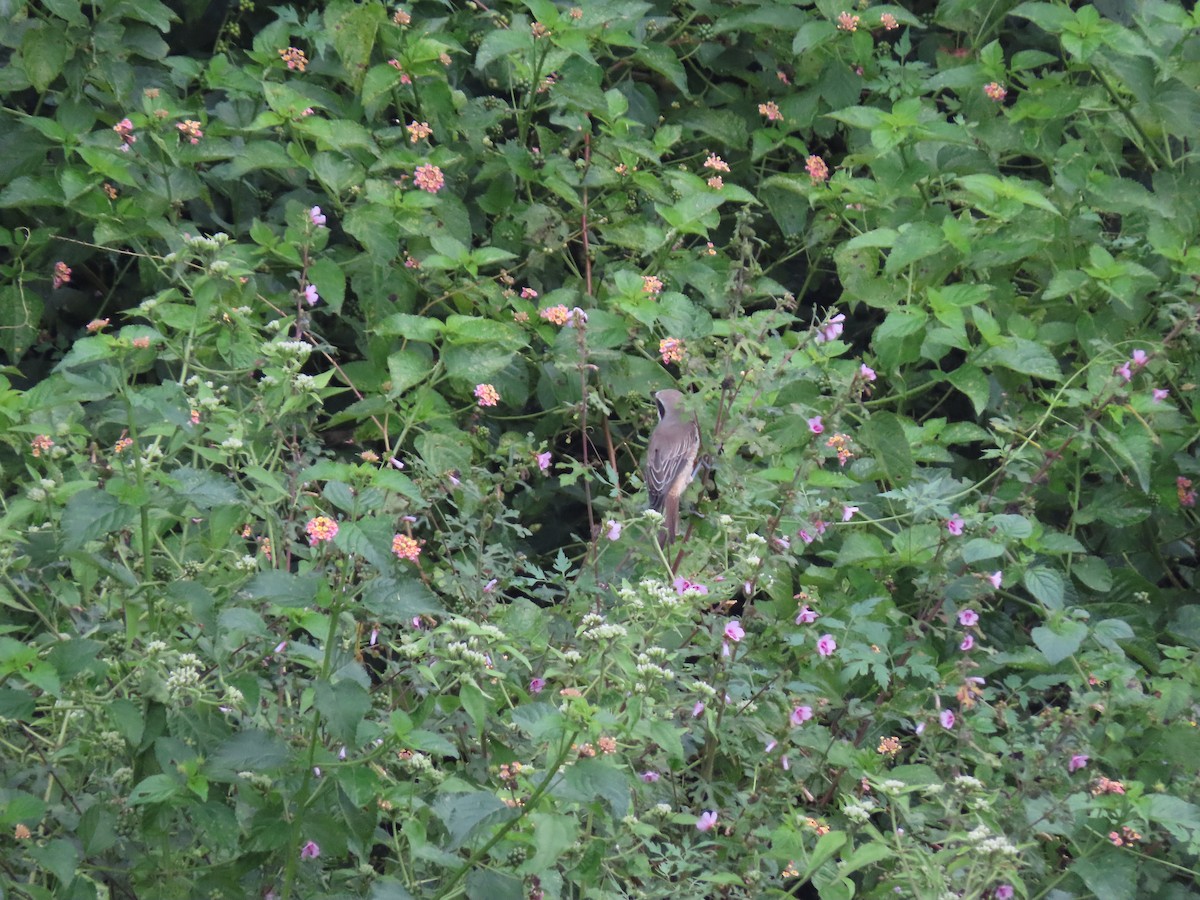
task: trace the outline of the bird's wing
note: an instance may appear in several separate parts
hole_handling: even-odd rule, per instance
[[[651,508],[661,512],[667,492],[684,471],[690,470],[693,464],[698,443],[695,428],[689,430],[687,441],[653,441],[648,453],[646,469],[646,481]]]

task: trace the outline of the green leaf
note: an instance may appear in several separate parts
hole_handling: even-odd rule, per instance
[[[337,0],[325,7],[324,18],[327,31],[349,77],[350,82],[356,90],[362,83],[375,44],[378,28],[386,21],[386,12],[379,0],[367,0],[361,3],[351,3],[344,0]]]
[[[912,474],[913,462],[912,452],[901,421],[897,415],[887,410],[873,414],[867,421],[861,431],[862,442],[872,451],[889,481],[894,484],[904,484]]]
[[[1111,588],[1113,583],[1112,572],[1108,565],[1098,557],[1089,556],[1077,561],[1071,568],[1071,573],[1082,583],[1098,593],[1107,593]]]
[[[830,859],[846,844],[848,837],[846,833],[838,831],[829,831],[819,838],[809,857],[805,871],[800,878],[800,882],[804,883],[810,880],[812,876],[824,863]]]
[[[853,532],[846,537],[839,551],[835,566],[840,568],[860,563],[869,563],[888,558],[889,554],[878,537],[873,534],[866,534],[858,532]]]
[[[533,44],[533,37],[528,31],[509,28],[497,28],[489,31],[480,43],[475,60],[475,68],[481,70],[494,61],[518,54],[527,54],[531,52]]]
[[[288,748],[281,738],[269,732],[250,729],[238,732],[230,736],[214,751],[204,767],[205,775],[215,780],[231,780],[237,777],[238,773],[246,771],[263,774],[272,772],[284,766],[288,758]]]
[[[280,607],[299,607],[311,605],[316,598],[320,583],[319,579],[314,575],[304,575],[273,569],[255,574],[241,590],[250,599],[271,602]]]
[[[975,363],[982,368],[1000,366],[1020,373],[1054,381],[1061,380],[1062,376],[1058,360],[1042,345],[1022,338],[1007,338],[1004,343],[987,349],[976,358]]]
[[[337,741],[356,746],[358,728],[371,709],[371,699],[367,691],[356,682],[348,679],[339,681],[335,684],[322,680],[316,682],[314,693],[314,705],[324,718],[325,726]]]
[[[1058,572],[1042,566],[1035,566],[1025,571],[1022,582],[1028,591],[1038,600],[1050,610],[1055,611],[1062,609],[1065,595],[1065,587],[1062,575]]]
[[[341,312],[345,296],[346,280],[341,268],[336,262],[327,258],[322,258],[314,262],[309,270],[309,281],[316,286],[319,296],[330,313],[336,314]]]
[[[1088,632],[1087,625],[1078,621],[1062,619],[1049,626],[1039,626],[1032,629],[1031,636],[1035,644],[1049,663],[1054,666],[1077,652]]]
[[[488,699],[482,690],[475,684],[468,680],[463,680],[459,690],[459,699],[464,710],[469,715],[479,734],[484,734],[487,726],[489,704]]]
[[[534,812],[529,817],[533,827],[534,856],[523,863],[517,871],[523,874],[534,874],[547,870],[551,870],[573,845],[578,837],[580,826],[577,817],[544,812]]]
[[[72,842],[62,838],[57,838],[42,846],[33,846],[28,848],[27,853],[42,868],[53,875],[59,883],[61,890],[61,895],[65,896],[67,888],[74,879],[79,860],[78,850]]]
[[[133,788],[127,801],[129,805],[134,806],[163,802],[176,796],[183,790],[184,786],[171,776],[164,774],[156,774],[146,778]]]
[[[673,51],[664,44],[656,43],[650,43],[639,49],[635,55],[636,59],[642,62],[652,70],[667,78],[678,91],[685,96],[689,95],[686,72],[682,64]]]
[[[68,35],[64,29],[42,26],[34,27],[26,31],[21,43],[21,63],[30,81],[39,93],[46,91],[49,86],[60,74],[71,51]]]
[[[446,849],[455,850],[462,846],[473,833],[489,825],[497,824],[518,815],[518,811],[510,809],[489,791],[478,791],[467,793],[442,794],[433,802],[432,807],[447,829],[450,839]]]
[[[62,516],[63,547],[67,550],[79,549],[88,542],[128,528],[133,524],[136,518],[136,510],[121,503],[117,498],[106,492],[93,488],[78,493],[71,497]]]
[[[568,801],[588,802],[598,797],[604,802],[615,819],[621,819],[626,815],[630,802],[629,776],[606,760],[597,757],[580,759],[566,768],[563,774],[563,785],[559,790],[559,796]]]
[[[441,334],[444,326],[440,319],[403,313],[396,313],[385,318],[372,329],[373,334],[385,336],[398,336],[410,340],[434,343]]]

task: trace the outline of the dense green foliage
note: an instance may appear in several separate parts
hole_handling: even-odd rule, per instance
[[[1200,606],[1195,597],[1200,186],[1200,20],[1177,3],[929,2],[914,8],[799,2],[434,3],[337,2],[278,8],[141,0],[0,3],[0,416],[0,893],[13,898],[801,897],[1122,898],[1193,896],[1200,852]],[[684,389],[704,435],[700,472],[685,504],[682,540],[662,553],[637,470],[654,416],[650,390]]]

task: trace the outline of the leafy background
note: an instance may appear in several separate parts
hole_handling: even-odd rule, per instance
[[[1193,146],[1200,130],[1196,15],[1173,3],[931,2],[904,7],[771,2],[310,4],[49,0],[0,4],[0,349],[9,361],[0,384],[0,717],[0,883],[12,897],[867,897],[1193,897],[1200,835],[1195,764],[1200,607],[1194,599],[1198,228]],[[684,389],[705,441],[679,544],[660,550],[637,472],[658,388]]]

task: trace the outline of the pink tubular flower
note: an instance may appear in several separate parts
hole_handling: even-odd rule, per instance
[[[738,619],[733,619],[728,622],[724,629],[724,634],[726,638],[734,642],[740,642],[745,635],[745,632]]]
[[[877,373],[870,367],[865,364],[861,364],[859,374],[861,378],[868,382],[874,382],[877,378]]]
[[[1005,883],[997,886],[993,892],[994,900],[1012,900],[1015,894],[1014,888],[1009,884]]]
[[[392,546],[392,552],[400,559],[416,562],[420,555],[421,551],[421,547],[418,541],[410,536],[401,534],[396,534],[393,539]]]
[[[52,280],[52,288],[57,289],[71,282],[72,269],[64,262],[60,260],[54,264]]]
[[[801,529],[797,532],[797,536],[806,544],[810,544],[815,540],[815,536],[811,534],[805,529]]]
[[[817,155],[811,155],[806,158],[806,170],[814,184],[823,182],[829,178],[829,170],[827,165],[821,157]]]
[[[1001,102],[1007,97],[1007,90],[1003,85],[997,82],[993,81],[984,86],[983,90],[990,99],[997,102]]]
[[[194,145],[198,144],[203,135],[200,122],[193,120],[184,120],[183,122],[177,123],[176,127],[182,137],[188,140],[190,144]]]
[[[305,530],[309,537],[309,545],[314,547],[317,543],[332,541],[339,531],[339,526],[335,521],[325,516],[317,516],[308,521],[305,526]]]
[[[608,520],[606,523],[607,529],[605,537],[611,541],[615,541],[619,539],[622,531],[622,524],[614,520]]]
[[[758,112],[771,122],[776,121],[783,121],[783,117],[777,104],[773,101],[758,104]]]
[[[113,129],[119,136],[123,142],[119,149],[123,152],[127,152],[132,144],[136,142],[137,138],[133,133],[134,126],[130,119],[126,117],[116,124]]]
[[[994,589],[999,589],[1002,581],[1002,571],[998,570],[985,577],[988,578],[987,579]]]
[[[815,434],[820,434],[824,431],[824,427],[821,416],[815,416],[806,420],[810,431]]]
[[[1135,368],[1141,368],[1145,366],[1149,360],[1148,354],[1143,349],[1136,349],[1131,353],[1130,362]]]
[[[432,135],[432,128],[425,122],[419,122],[414,119],[409,125],[405,126],[410,136],[410,143],[416,144],[421,140],[428,138]]]
[[[837,313],[831,317],[817,329],[817,333],[814,337],[814,342],[818,344],[833,341],[840,337],[844,330],[845,314]]]
[[[805,722],[813,718],[813,711],[811,707],[806,705],[799,705],[794,708],[789,717],[791,724],[795,726],[800,726]]]
[[[664,283],[657,276],[651,275],[643,276],[643,292],[653,295],[660,294],[664,287]]]
[[[1186,477],[1182,476],[1178,476],[1176,480],[1177,497],[1182,507],[1195,507],[1197,499],[1197,493],[1192,487],[1192,481]]]
[[[954,712],[949,709],[944,709],[939,715],[939,722],[944,729],[949,730],[953,728],[956,720]]]
[[[547,451],[536,455],[536,460],[540,471],[544,472],[549,469],[551,462],[551,452]]]
[[[327,219],[322,213],[320,206],[315,206],[310,209],[309,214],[310,220],[313,225],[317,227],[321,227],[326,225]]]
[[[544,678],[536,677],[529,682],[529,690],[531,694],[538,694],[542,692],[547,684]]]
[[[1127,383],[1131,381],[1132,375],[1129,362],[1127,361],[1114,369],[1114,373],[1120,375],[1123,382]]]
[[[494,386],[488,383],[478,384],[474,390],[474,395],[481,407],[493,407],[497,405],[500,398],[498,393]]]
[[[531,287],[526,286],[521,289],[520,297],[527,300],[536,299],[539,295],[537,291]]]
[[[967,634],[960,643],[959,647],[960,651],[965,652],[970,651],[974,645],[974,638],[972,634]]]
[[[825,657],[829,657],[836,651],[837,647],[836,641],[831,634],[825,634],[817,640],[817,649],[820,656]]]
[[[1086,767],[1090,759],[1089,755],[1083,754],[1073,754],[1068,761],[1068,772],[1072,773]]]
[[[703,701],[697,701],[694,705],[692,711],[692,717],[697,718],[703,713],[706,707]]]
[[[842,517],[842,522],[848,522],[855,514],[859,512],[859,507],[846,505],[848,506],[843,506]]]
[[[444,185],[445,181],[442,171],[438,166],[428,164],[417,167],[414,173],[414,182],[418,188],[435,195]]]
[[[661,776],[657,771],[646,771],[639,774],[639,779],[645,783],[651,784],[659,781]]]
[[[708,589],[705,585],[698,583],[693,583],[686,579],[678,576],[673,582],[673,586],[680,596],[690,593],[698,595],[708,595]]]
[[[819,615],[816,611],[812,609],[809,605],[805,604],[801,609],[795,620],[796,625],[805,624],[810,624],[816,621]]]
[[[320,298],[316,286],[310,283],[304,288],[303,295],[309,306],[314,306],[319,302]]]
[[[301,850],[300,855],[301,860],[317,859],[320,855],[320,846],[311,840],[304,844]]]
[[[716,825],[718,818],[718,812],[709,810],[701,814],[697,821],[696,826],[697,830],[701,832],[706,832],[710,830]]]
[[[954,513],[946,523],[946,528],[949,533],[954,536],[958,536],[962,535],[965,522],[960,516]]]
[[[1156,388],[1152,390],[1152,398],[1153,402],[1158,403],[1162,401],[1168,397],[1170,393],[1169,390]]]
[[[661,340],[659,346],[659,351],[663,363],[668,364],[681,362],[684,357],[684,348],[683,341],[676,338],[669,337]]]
[[[977,612],[970,608],[959,611],[957,618],[960,625],[966,627],[970,627],[974,626],[978,623],[979,619]]]

